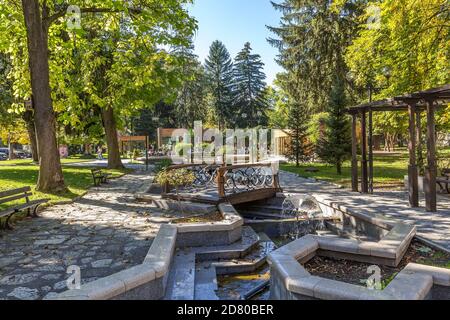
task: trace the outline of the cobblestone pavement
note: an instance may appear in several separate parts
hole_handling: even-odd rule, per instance
[[[150,183],[150,177],[142,172],[128,175],[101,187],[94,188],[84,197],[72,204],[52,206],[42,212],[39,218],[27,219],[17,223],[13,231],[0,231],[0,299],[28,299],[32,300],[48,298],[57,293],[67,290],[66,279],[70,276],[66,272],[68,266],[75,265],[80,266],[82,283],[89,282],[141,263],[162,223],[167,223],[171,217],[148,204],[136,202],[132,195],[143,185]]]
[[[364,195],[350,191],[329,183],[302,178],[295,174],[281,171],[280,176],[280,183],[285,192],[294,192],[310,194],[315,193],[319,193],[336,202],[341,203],[354,212],[362,212],[373,215],[380,215],[385,218],[416,225],[418,229],[418,235],[430,240],[450,250],[450,198],[443,195],[438,195],[438,212],[434,213],[426,212],[423,194],[421,195],[420,208],[409,208],[408,193],[405,191],[391,191],[377,192],[373,195]]]

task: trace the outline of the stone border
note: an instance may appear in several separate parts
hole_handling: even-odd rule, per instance
[[[162,225],[149,250],[142,264],[83,285],[80,290],[69,290],[57,295],[53,300],[157,300],[164,297],[170,268],[176,247],[190,247],[196,244],[221,245],[227,245],[238,241],[242,236],[243,219],[239,215],[231,204],[224,203],[218,207],[224,217],[223,221],[211,224],[196,224],[172,225],[168,224]]]
[[[321,237],[308,235],[289,244],[271,253],[268,258],[271,272],[271,299],[292,300],[317,299],[330,300],[422,300],[428,296],[433,285],[450,286],[450,270],[411,263],[397,275],[391,283],[383,291],[370,290],[364,287],[314,276],[307,272],[301,264],[308,261],[321,251]]]
[[[176,225],[178,230],[177,247],[197,247],[206,245],[211,246],[229,245],[239,240],[242,235],[242,228],[244,221],[231,204],[227,203],[223,203],[218,205],[219,212],[223,215],[223,220],[218,222],[206,223],[180,224]]]

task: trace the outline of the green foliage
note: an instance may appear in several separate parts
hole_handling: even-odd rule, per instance
[[[208,83],[205,70],[199,61],[197,56],[193,52],[193,47],[192,45],[186,48],[182,47],[176,54],[177,57],[182,60],[181,74],[184,78],[181,86],[177,92],[177,96],[174,105],[176,113],[177,122],[177,126],[183,128],[194,128],[194,121],[204,121],[207,116],[207,108],[208,108],[206,99]]]
[[[232,94],[233,78],[233,64],[228,51],[223,43],[219,41],[214,41],[210,48],[209,55],[205,62],[205,67],[208,77],[214,111],[219,125],[219,130],[232,125],[235,118],[232,111],[232,106],[233,98]]]
[[[164,159],[157,162],[156,162],[154,171],[156,174],[160,173],[160,172],[165,170],[170,166],[172,165],[172,161],[169,159]]]
[[[268,41],[280,51],[279,60],[280,65],[286,70],[285,79],[285,89],[292,96],[301,96],[303,101],[313,112],[322,111],[326,108],[329,94],[332,86],[333,78],[337,75],[344,75],[347,71],[344,59],[345,48],[351,43],[356,33],[359,24],[356,18],[362,11],[363,4],[367,1],[349,1],[297,0],[284,0],[279,3],[273,3],[274,7],[283,14],[280,25],[276,27],[268,27],[276,35]]]
[[[189,16],[184,6],[188,1],[159,0],[131,1],[72,1],[70,5],[79,5],[82,9],[81,30],[69,30],[65,24],[67,4],[60,1],[45,1],[49,15],[58,17],[51,25],[49,31],[49,48],[50,80],[54,109],[57,115],[59,125],[64,128],[58,134],[99,139],[100,108],[113,107],[120,128],[124,123],[124,119],[145,106],[152,105],[173,92],[166,89],[180,86],[178,65],[180,61],[162,47],[179,46],[187,46],[196,26],[196,21]],[[6,52],[11,59],[13,67],[7,75],[13,82],[13,94],[16,101],[22,101],[30,96],[30,89],[26,43],[26,33],[20,4],[11,5],[1,1],[0,6],[0,52]],[[14,104],[15,109],[20,111],[21,104]]]
[[[278,87],[269,87],[266,91],[267,98],[268,102],[271,107],[267,112],[268,119],[270,128],[285,129],[287,128],[288,124],[289,107],[288,104],[288,97],[285,91]]]
[[[316,147],[316,151],[320,158],[326,162],[336,166],[338,174],[342,174],[342,163],[351,156],[351,134],[349,117],[346,112],[346,100],[343,83],[342,79],[336,78],[330,96],[330,104],[328,109],[329,117],[325,120],[326,128],[324,133],[318,140]]]
[[[323,133],[323,129],[325,128],[326,123],[328,123],[329,119],[329,113],[327,112],[320,112],[322,113],[317,113],[312,116],[310,121],[309,122],[307,132],[309,141],[313,144],[316,145],[319,141]]]
[[[263,71],[264,65],[261,60],[261,56],[257,54],[252,54],[251,44],[247,42],[242,50],[237,55],[234,62],[234,72],[233,76],[234,88],[234,105],[235,115],[239,115],[235,119],[235,124],[241,128],[249,128],[267,124],[266,112],[268,105],[265,80],[266,76]]]
[[[177,188],[181,186],[185,186],[191,184],[195,181],[195,177],[193,173],[188,170],[184,169],[166,170],[161,171],[155,176],[155,181],[161,185],[169,185]]]
[[[288,120],[289,135],[291,140],[291,146],[288,154],[286,154],[290,161],[295,161],[297,168],[301,162],[304,162],[308,160],[310,155],[310,144],[307,139],[307,134],[308,114],[304,106],[304,105],[293,103],[290,104]]]

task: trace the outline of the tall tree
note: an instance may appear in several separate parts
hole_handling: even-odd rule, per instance
[[[181,47],[175,52],[175,56],[180,60],[180,75],[182,79],[182,83],[180,87],[176,92],[175,104],[178,127],[186,128],[190,129],[194,127],[194,121],[203,121],[206,119],[207,111],[206,97],[207,93],[207,79],[204,68],[198,59],[198,56],[194,54],[194,48],[192,44],[190,45]]]
[[[22,12],[18,11],[17,1],[13,0],[8,3],[0,3],[0,10],[5,18],[0,23],[0,29],[11,36],[0,40],[0,50],[9,50],[15,54],[15,69],[20,71],[21,63],[17,56],[21,49],[22,38],[26,33],[32,45],[28,51],[33,91],[36,91],[33,75],[37,73],[42,79],[46,90],[39,90],[41,97],[35,97],[36,107],[35,114],[36,130],[40,139],[38,124],[43,118],[47,125],[47,133],[51,139],[46,139],[46,143],[53,146],[51,151],[46,150],[44,155],[52,161],[42,161],[38,188],[50,191],[64,188],[60,166],[53,164],[58,158],[55,135],[55,131],[48,115],[55,117],[55,113],[63,124],[79,125],[85,117],[81,116],[87,108],[100,107],[112,152],[118,153],[114,139],[118,135],[113,124],[121,124],[121,116],[132,109],[144,106],[146,99],[141,99],[156,87],[148,84],[158,83],[158,89],[153,91],[159,94],[163,91],[162,87],[172,85],[168,82],[150,81],[155,75],[154,71],[162,71],[169,59],[164,59],[156,48],[163,45],[180,44],[191,35],[195,27],[195,20],[191,19],[182,5],[187,1],[157,0],[135,1],[72,1],[71,5],[80,6],[82,29],[68,32],[64,20],[68,15],[69,4],[58,1],[22,0]],[[112,42],[117,50],[111,53],[115,63],[101,61],[101,57],[92,60],[92,55],[86,55],[76,61],[71,54],[76,49],[86,49],[90,47],[96,52],[102,42],[106,49]],[[112,66],[106,74],[108,85],[108,92],[97,95],[92,73],[97,72],[108,63]],[[68,80],[70,70],[83,65],[90,65],[83,69],[91,71],[81,75],[80,88],[74,88]],[[26,91],[23,84],[28,77],[19,77],[22,73],[15,72],[15,83],[22,91]],[[21,30],[19,22],[23,15],[26,19],[26,31]],[[140,49],[133,47],[132,43],[139,43]],[[139,61],[142,68],[133,69]],[[108,33],[120,38],[105,37]],[[115,114],[120,107],[126,111]],[[49,46],[52,50],[52,56],[48,56]],[[44,72],[36,72],[43,65]],[[52,71],[49,78],[48,64]],[[142,57],[151,50],[146,59]],[[130,35],[124,40],[121,35]],[[124,67],[118,73],[120,64]],[[136,96],[131,103],[128,99]],[[41,62],[45,57],[48,62]],[[85,22],[90,23],[86,28]],[[113,155],[111,159],[118,159]],[[116,163],[120,166],[120,159]],[[92,37],[99,34],[98,38]]]
[[[288,120],[288,126],[289,130],[288,133],[290,137],[291,145],[288,149],[288,154],[286,155],[290,161],[294,161],[297,167],[301,164],[299,163],[306,161],[308,157],[310,145],[307,139],[307,132],[308,114],[305,107],[306,106],[296,103],[294,99],[293,102],[289,103]]]
[[[31,78],[31,84],[34,106],[35,118],[35,127],[37,135],[37,140],[40,159],[40,167],[37,185],[37,190],[58,192],[66,189],[64,182],[56,138],[56,121],[52,101],[50,84],[48,42],[48,33],[51,22],[51,18],[49,15],[49,9],[44,2],[42,9],[39,0],[22,0],[22,6],[27,35],[29,66]]]
[[[214,41],[210,48],[209,55],[205,62],[205,66],[209,80],[211,93],[213,97],[213,106],[217,117],[219,129],[223,129],[229,125],[233,124],[232,106],[233,66],[229,53],[224,44],[219,41]]]
[[[368,5],[365,11],[359,18],[362,25],[353,42],[347,49],[345,59],[347,64],[351,70],[352,80],[356,86],[371,87],[373,92],[373,98],[377,100],[436,87],[450,82],[449,66],[450,62],[450,30],[449,26],[450,16],[450,3],[446,0],[424,0],[420,1],[408,0],[387,0]],[[385,146],[386,150],[393,150],[400,134],[407,134],[408,118],[405,114],[396,112],[374,113],[374,130],[385,137]],[[378,23],[374,25],[373,20],[374,10],[378,15]],[[437,122],[446,111],[437,113]]]
[[[261,56],[257,54],[252,54],[252,48],[248,41],[244,47],[237,55],[234,62],[234,105],[235,114],[239,116],[236,119],[236,124],[241,127],[254,127],[267,124],[267,117],[266,113],[268,108],[268,104],[266,92],[266,84],[265,82],[266,76],[263,70],[264,64],[261,60]]]
[[[328,108],[329,115],[325,120],[326,127],[324,134],[320,137],[316,146],[317,153],[321,159],[336,166],[337,172],[340,176],[342,173],[342,163],[349,158],[351,154],[351,136],[349,116],[346,111],[346,101],[344,85],[344,80],[340,79],[336,76],[330,96],[330,102]]]
[[[276,27],[268,27],[276,36],[269,39],[269,43],[278,48],[280,53],[278,59],[279,64],[286,70],[289,80],[285,88],[292,97],[299,94],[304,97],[302,103],[307,103],[313,112],[318,111],[323,111],[326,107],[334,76],[338,74],[343,75],[347,73],[343,57],[347,46],[351,43],[360,25],[357,18],[360,13],[366,0],[346,0],[334,1],[312,0],[284,0],[279,3],[273,3],[274,7],[283,14],[280,25]]]

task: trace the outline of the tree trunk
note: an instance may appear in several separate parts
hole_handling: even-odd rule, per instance
[[[38,0],[22,0],[22,5],[27,33],[27,37],[29,60],[29,66],[31,77],[31,83],[35,112],[34,114],[40,167],[37,185],[37,190],[45,192],[58,192],[67,190],[65,186],[56,139],[55,118],[52,104],[49,77],[48,50],[48,28],[42,20]]]
[[[121,160],[120,155],[116,123],[114,116],[114,110],[110,107],[101,109],[103,124],[105,131],[107,143],[108,151],[108,169],[123,169],[124,167]]]
[[[339,162],[337,162],[336,165],[337,173],[338,175],[342,175],[342,164]]]
[[[37,146],[36,131],[33,116],[33,112],[29,110],[28,110],[23,114],[23,118],[26,124],[30,142],[31,150],[33,162],[38,163],[39,161],[38,150]]]
[[[14,145],[11,141],[11,133],[8,133],[8,148],[9,152],[8,150],[9,155],[8,156],[9,160],[14,160],[16,158],[14,152]]]

